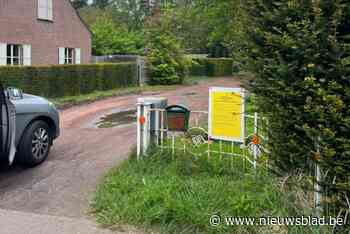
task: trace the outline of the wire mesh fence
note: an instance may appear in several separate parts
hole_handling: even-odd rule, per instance
[[[245,165],[249,165],[255,168],[258,166],[268,167],[268,151],[264,145],[267,140],[266,121],[263,117],[259,117],[257,113],[253,115],[244,114],[246,125],[245,139],[243,143],[231,141],[211,139],[208,132],[208,111],[191,111],[188,130],[184,132],[170,131],[167,124],[167,113],[165,109],[151,109],[148,113],[150,117],[153,113],[157,119],[158,125],[149,129],[151,136],[154,136],[152,142],[154,145],[162,150],[169,150],[174,154],[178,152],[191,154],[200,157],[204,155],[209,159],[215,157],[221,159],[225,157],[231,157],[233,160],[238,158],[243,161]]]

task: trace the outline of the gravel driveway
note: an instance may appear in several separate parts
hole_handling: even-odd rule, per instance
[[[170,104],[178,103],[187,105],[194,110],[206,110],[208,103],[208,86],[220,86],[235,87],[239,84],[231,78],[221,78],[213,80],[200,82],[197,86],[184,86],[172,91],[142,94],[111,98],[80,106],[72,107],[61,112],[61,136],[55,143],[47,161],[38,168],[26,169],[16,166],[9,168],[4,165],[0,165],[0,232],[12,234],[31,233],[110,233],[110,231],[98,229],[87,213],[89,201],[96,185],[104,174],[111,168],[127,158],[129,151],[136,141],[136,125],[131,124],[119,127],[102,129],[92,127],[91,123],[104,114],[116,109],[124,110],[134,108],[137,97],[152,95],[167,97]]]

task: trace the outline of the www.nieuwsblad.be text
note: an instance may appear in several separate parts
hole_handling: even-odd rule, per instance
[[[271,225],[302,226],[327,226],[325,225],[335,226],[333,225],[340,226],[345,224],[344,219],[340,217],[336,218],[337,217],[315,217],[311,216],[289,217],[261,217],[257,218],[253,217],[240,217],[228,216],[212,215],[210,218],[210,225],[214,227],[219,225],[234,226],[240,226],[244,225],[249,226],[262,226]]]

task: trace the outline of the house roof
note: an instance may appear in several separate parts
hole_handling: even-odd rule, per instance
[[[80,20],[89,32],[92,37],[93,34],[89,27],[82,18],[78,11],[75,9],[71,1],[72,0],[65,0],[68,1],[70,5],[73,9]]]

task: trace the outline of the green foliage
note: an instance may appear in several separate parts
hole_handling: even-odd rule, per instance
[[[237,0],[222,1],[220,0],[212,0],[186,1],[179,0],[175,1],[157,1],[158,5],[166,11],[161,17],[165,17],[172,22],[171,26],[168,30],[172,32],[181,43],[188,53],[208,53],[213,57],[231,57],[231,53],[236,57],[238,62],[241,62],[241,49],[240,45],[244,43],[244,40],[237,40],[242,38],[240,33],[245,26],[242,22],[243,16],[241,8],[241,2]],[[101,8],[96,5],[81,8],[79,12],[88,25],[92,26],[98,17],[109,18],[111,22],[119,28],[126,29],[127,32],[131,32],[141,36],[146,26],[144,22],[147,21],[147,17],[150,13],[143,0],[115,1],[112,0],[105,6]],[[105,43],[106,48],[113,48],[112,43]],[[125,34],[120,38],[128,38]],[[107,40],[105,36],[102,37]]]
[[[110,4],[102,8],[99,7],[94,4],[81,8],[79,8],[79,12],[82,17],[87,24],[91,25],[98,17],[107,15],[116,25],[121,25],[129,31],[132,31],[142,33],[144,25],[144,20],[147,14],[148,14],[148,10],[144,8],[143,0],[129,0],[127,1],[110,1]]]
[[[6,66],[0,67],[0,81],[6,86],[11,86],[23,89],[25,92],[46,97],[57,97],[70,96],[90,93],[97,90],[108,90],[120,87],[136,86],[137,82],[136,65],[132,63],[121,63],[119,64],[102,64],[80,65],[63,65],[41,66]]]
[[[216,59],[212,58],[208,59],[209,58],[197,58],[192,60],[192,64],[190,68],[190,75],[197,76],[204,76],[217,77],[228,76],[232,76],[233,72],[233,60],[228,58],[220,58]]]
[[[147,1],[141,0],[134,0],[122,1],[118,0],[120,1],[113,1],[113,3],[110,7],[113,12],[113,17],[117,23],[120,23],[126,26],[129,30],[142,32],[143,30],[144,24],[144,20],[149,11],[143,3]]]
[[[109,19],[113,18],[113,13],[111,9],[112,8],[108,8],[102,9],[89,5],[89,6],[78,9],[79,14],[87,25],[91,28],[92,25],[96,22],[98,18],[102,17],[109,18]]]
[[[209,54],[212,57],[231,57],[233,49],[230,43],[233,37],[233,34],[236,27],[236,16],[239,11],[240,1],[234,0],[228,0],[224,1],[220,0],[212,0],[208,2],[207,0],[199,0],[198,6],[201,10],[207,28],[211,29],[207,37],[208,39],[207,45]]]
[[[349,209],[345,199],[350,198],[350,112],[346,104],[350,102],[350,67],[348,62],[350,57],[349,24],[350,13],[347,1],[333,1],[329,0],[311,1],[270,1],[254,0],[247,6],[252,22],[248,30],[254,45],[249,52],[251,70],[255,71],[257,77],[251,84],[251,91],[258,95],[257,103],[260,109],[270,119],[270,147],[274,163],[284,172],[299,169],[307,171],[312,167],[316,152],[319,146],[321,157],[320,164],[327,175],[323,180],[324,191],[330,194],[332,205],[338,208],[333,215],[337,215],[342,208]]]
[[[102,16],[98,17],[91,27],[91,30],[93,34],[93,44],[92,46],[94,55],[101,55],[124,54],[139,54],[143,52],[143,37],[141,33],[132,32],[128,31],[122,26],[115,23],[108,16]]]
[[[278,226],[273,227],[265,226],[234,225],[230,226],[223,224],[212,228],[209,223],[210,217],[215,214],[226,216],[240,216],[257,217],[270,216],[281,217],[302,215],[303,210],[294,206],[293,202],[295,198],[295,193],[283,194],[279,187],[277,178],[269,174],[263,169],[259,170],[255,173],[250,167],[244,166],[244,162],[238,158],[224,157],[221,161],[219,157],[212,157],[209,161],[206,154],[200,157],[187,154],[177,153],[173,155],[169,151],[157,152],[150,152],[151,157],[146,157],[140,161],[136,161],[135,155],[119,167],[111,170],[98,188],[92,204],[93,211],[101,224],[112,226],[124,223],[155,229],[160,233],[285,233],[320,233],[318,227]]]
[[[165,14],[161,15],[156,15],[149,19],[146,33],[147,39],[146,45],[147,47],[147,61],[148,71],[150,78],[150,84],[178,84],[182,83],[187,73],[189,62],[184,55],[180,41],[172,33],[170,29],[171,23]]]
[[[176,36],[180,39],[189,53],[208,53],[212,57],[231,57],[231,54],[237,50],[236,45],[237,34],[244,26],[242,24],[241,1],[235,0],[228,0],[224,1],[220,0],[195,0],[185,1],[180,0],[176,1],[172,1],[172,4],[166,4],[171,6],[171,11],[167,11],[174,23],[174,27],[171,29]]]
[[[208,53],[208,36],[211,30],[211,27],[208,27],[208,21],[207,21],[204,13],[206,12],[198,5],[198,1],[190,1],[175,5],[168,13],[172,19],[174,23],[174,27],[170,27],[172,31],[181,41],[187,53],[204,54]]]

